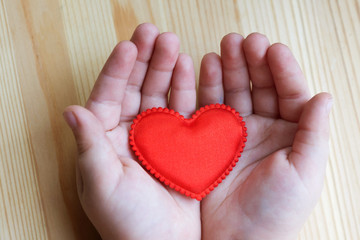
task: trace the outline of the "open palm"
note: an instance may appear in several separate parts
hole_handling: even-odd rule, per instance
[[[221,43],[221,57],[214,53],[210,53],[203,58],[200,75],[199,96],[200,105],[222,102],[234,108],[245,118],[248,134],[246,146],[238,164],[230,175],[210,194],[201,203],[203,239],[294,239],[311,211],[320,195],[328,152],[328,120],[330,95],[325,93],[319,94],[310,100],[310,94],[300,68],[288,48],[281,44],[270,45],[265,36],[255,33],[244,39],[239,34],[230,34],[224,37]]]
[[[171,236],[171,239],[200,239],[201,234],[200,217],[200,205],[198,201],[186,197],[163,185],[149,175],[138,163],[129,146],[128,135],[132,121],[138,113],[152,107],[170,107],[187,117],[195,111],[196,100],[195,77],[192,62],[189,56],[179,53],[179,41],[175,34],[169,33],[159,34],[157,28],[150,24],[142,24],[135,30],[131,41],[124,41],[118,44],[112,53],[101,72],[85,108],[78,106],[71,106],[66,109],[64,114],[65,118],[73,130],[79,147],[79,157],[77,169],[79,197],[83,207],[88,216],[104,239],[162,239],[166,236]],[[172,90],[168,101],[168,93],[170,86]]]
[[[199,95],[198,101],[201,106],[214,103],[224,103],[234,108],[243,116],[247,126],[248,138],[245,149],[240,160],[229,176],[210,194],[201,201],[201,219],[199,202],[184,196],[162,185],[140,166],[129,147],[128,134],[132,121],[138,113],[152,107],[170,107],[188,118],[195,110],[196,95],[194,70],[189,56],[179,53],[179,40],[173,33],[160,34],[152,24],[143,24],[136,29],[131,40],[119,43],[112,53],[100,74],[85,108],[74,106],[67,107],[64,115],[75,135],[78,144],[79,158],[77,165],[78,187],[80,200],[86,213],[104,239],[163,239],[170,235],[172,239],[257,239],[290,239],[294,238],[317,201],[321,190],[328,151],[328,116],[332,98],[324,92],[310,99],[310,94],[299,66],[287,47],[280,44],[270,45],[266,37],[260,34],[252,34],[245,39],[237,34],[228,34],[221,42],[221,57],[214,53],[207,54],[203,59],[200,72]]]

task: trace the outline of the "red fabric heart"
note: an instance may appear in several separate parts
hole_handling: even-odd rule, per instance
[[[133,124],[130,131],[130,143],[135,153],[139,160],[147,170],[162,182],[181,193],[196,199],[200,200],[212,191],[229,173],[236,164],[245,145],[247,135],[246,130],[245,123],[237,112],[229,106],[216,104],[203,107],[194,114],[191,119],[186,119],[174,110],[170,110],[166,108],[156,108],[150,109],[138,115]]]

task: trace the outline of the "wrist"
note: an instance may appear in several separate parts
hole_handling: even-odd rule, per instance
[[[261,228],[257,226],[253,227],[254,226],[246,226],[246,224],[239,223],[235,224],[227,225],[219,223],[210,225],[203,224],[202,229],[202,240],[216,240],[220,239],[243,240],[262,240],[266,239],[273,240],[271,239],[282,240],[292,240],[297,239],[298,232],[282,232],[282,230],[276,230],[274,229],[270,231]]]

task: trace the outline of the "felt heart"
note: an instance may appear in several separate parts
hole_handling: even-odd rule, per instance
[[[162,182],[167,185],[185,195],[200,200],[212,191],[231,171],[240,157],[246,142],[246,130],[245,123],[237,112],[229,106],[217,104],[213,104],[204,107],[199,110],[193,115],[191,119],[186,119],[181,115],[173,110],[165,108],[157,108],[149,109],[139,114],[133,122],[130,132],[130,143],[138,159],[147,170]]]

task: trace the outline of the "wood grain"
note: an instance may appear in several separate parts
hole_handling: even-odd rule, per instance
[[[272,42],[281,42],[290,46],[300,63],[313,93],[327,91],[333,94],[335,102],[331,120],[331,151],[324,190],[320,201],[299,235],[299,239],[360,239],[360,107],[360,0],[306,0],[302,1],[260,0],[209,0],[144,1],[140,0],[0,0],[0,215],[0,239],[100,239],[82,211],[76,194],[74,163],[76,157],[74,140],[62,117],[62,110],[69,104],[84,104],[91,90],[98,73],[112,49],[118,41],[128,39],[136,26],[143,22],[152,22],[162,31],[171,31],[177,33],[182,43],[181,51],[188,53],[193,57],[197,75],[202,56],[209,51],[219,52],[219,42],[224,35],[230,32],[238,32],[245,36],[254,31],[266,34]]]

